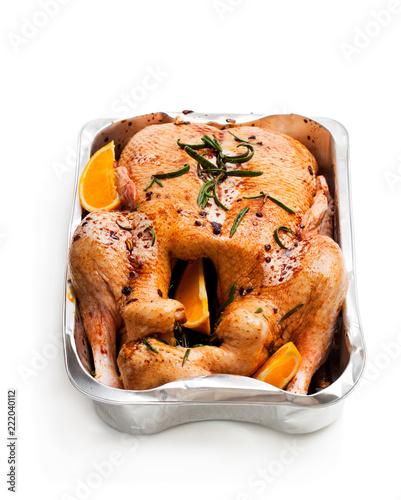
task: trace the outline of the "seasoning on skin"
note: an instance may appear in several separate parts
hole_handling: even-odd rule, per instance
[[[132,290],[131,287],[127,286],[126,286],[122,289],[122,293],[126,296],[130,295]]]
[[[134,271],[130,271],[129,276],[131,279],[135,278],[136,275]]]
[[[159,296],[162,297],[163,297],[163,294],[161,290],[159,288],[157,291]]]
[[[312,175],[313,177],[314,173],[313,170],[311,166],[308,166],[308,170],[311,176]]]
[[[196,227],[197,226],[201,226],[201,222],[197,220],[195,222]]]
[[[213,228],[213,232],[215,235],[219,235],[221,232],[222,224],[220,223],[215,222],[211,222],[211,224]]]
[[[254,135],[252,135],[247,138],[250,140],[256,140],[256,136]]]
[[[133,249],[133,244],[131,239],[127,239],[126,242],[126,246],[129,252],[130,250],[130,253]]]
[[[182,211],[181,207],[180,209],[177,210],[177,213],[181,213]]]
[[[257,212],[256,215],[257,217],[261,217],[264,215],[260,212]]]
[[[271,257],[266,257],[266,259],[265,259],[267,263],[270,263],[271,261]]]
[[[278,310],[277,308],[273,308],[274,315],[275,314],[279,311]]]
[[[199,214],[200,216],[205,217],[207,215],[206,211],[201,211]]]
[[[300,227],[301,229],[305,228],[305,225],[301,224]]]
[[[251,286],[247,288],[246,291],[248,294],[252,292],[254,289],[255,288]]]
[[[271,245],[267,244],[265,246],[265,250],[268,251],[272,250],[271,249]]]
[[[119,238],[114,231],[110,231],[110,236],[112,239],[119,240]]]
[[[186,115],[194,112],[192,111],[194,110],[185,110],[181,112],[185,115]]]
[[[231,123],[235,124],[236,122],[236,120],[228,118],[226,120],[227,123]]]
[[[127,305],[134,302],[138,301],[138,299],[136,298],[132,298],[134,299],[130,299],[127,303]]]

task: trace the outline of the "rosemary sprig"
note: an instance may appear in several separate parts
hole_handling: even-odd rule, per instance
[[[294,313],[298,311],[304,304],[302,303],[296,306],[288,312],[277,321],[277,325],[279,325],[290,316]]]
[[[216,165],[215,165],[204,157],[188,146],[185,146],[184,149],[185,152],[194,159],[203,167],[207,170],[212,169],[216,169]]]
[[[143,191],[147,191],[155,182],[160,186],[163,187],[163,183],[154,175],[153,175],[149,184],[145,187]]]
[[[142,339],[145,346],[151,351],[157,354],[159,353],[159,351],[151,345],[147,339],[145,338]]]
[[[267,195],[262,191],[261,190],[259,195],[249,196],[243,196],[244,199],[253,199],[264,198],[269,195]]]
[[[185,164],[182,168],[172,172],[168,172],[159,174],[154,174],[153,176],[156,180],[161,179],[166,179],[175,178],[183,175],[187,173],[190,169],[190,168],[189,164]]]
[[[224,173],[228,176],[241,177],[254,177],[263,175],[264,171],[241,170],[231,170],[233,171],[228,171]]]
[[[207,181],[201,188],[199,192],[197,201],[198,205],[202,208],[205,208],[207,201],[208,197],[206,195],[208,188],[211,187],[215,183],[215,179],[210,179],[212,180]]]
[[[243,147],[247,148],[247,152],[237,156],[230,156],[224,155],[223,160],[225,162],[237,164],[242,163],[244,163],[248,161],[253,157],[254,153],[254,149],[252,145],[244,143],[242,143],[237,145],[237,149],[239,147]]]
[[[119,227],[122,229],[130,231],[133,230],[133,227],[127,226],[123,226],[120,224],[119,223],[117,220],[116,223],[118,226]]]
[[[216,316],[219,316],[220,314],[235,298],[234,293],[235,295],[236,284],[234,284],[231,288],[229,292],[229,296],[227,300],[218,308],[216,312]],[[218,323],[217,321],[216,326],[218,325],[221,320],[221,318],[219,318]]]
[[[277,199],[269,195],[267,195],[268,198],[280,207],[287,211],[288,213],[292,214],[296,214],[296,212],[292,209]]]
[[[227,171],[226,163],[240,164],[248,161],[254,156],[254,147],[247,141],[242,141],[238,139],[240,143],[236,147],[245,147],[247,151],[236,156],[223,155],[222,147],[214,133],[212,138],[206,134],[201,137],[202,143],[193,145],[181,143],[179,138],[176,144],[181,148],[192,158],[197,161],[197,175],[205,182],[199,192],[197,202],[202,209],[205,208],[209,198],[214,198],[216,205],[225,210],[229,209],[222,203],[217,194],[217,186],[219,182],[223,182],[228,176],[243,177],[254,177],[262,175],[264,171],[238,170],[233,170]],[[207,159],[204,155],[197,153],[197,151],[205,148],[212,149],[216,155],[216,164]]]
[[[248,141],[241,139],[232,132],[229,130],[226,131],[234,137],[235,141],[248,144],[253,144]]]
[[[292,214],[296,214],[296,212],[282,202],[268,194],[267,194],[262,191],[261,190],[259,195],[249,196],[243,196],[244,199],[250,199],[267,198],[274,202],[276,204],[280,207],[287,211],[288,213]]]
[[[285,226],[279,226],[274,232],[274,238],[276,242],[280,247],[284,249],[288,249],[281,241],[279,235],[279,231],[281,230],[291,234],[295,237],[296,235],[294,234],[292,230]]]
[[[245,207],[239,212],[234,222],[230,232],[230,237],[232,237],[241,221],[245,215],[249,210],[249,207]]]
[[[155,231],[154,230],[152,226],[149,226],[145,229],[148,230],[149,230],[152,236],[152,240],[151,245],[153,247],[155,243],[156,239]]]
[[[222,175],[221,173],[216,179],[216,180],[213,186],[213,193],[216,204],[221,208],[227,211],[229,210],[220,200],[218,197],[216,189],[217,189],[217,185]]]
[[[182,168],[175,171],[152,175],[150,183],[144,188],[144,191],[147,191],[153,184],[155,181],[159,186],[163,187],[163,184],[160,179],[168,179],[178,177],[183,175],[188,172],[190,168],[189,164],[185,164]]]
[[[188,358],[191,350],[192,349],[188,348],[185,353],[184,358],[183,356],[182,366],[184,365]]]
[[[216,137],[215,138],[214,140],[209,137],[208,135],[204,135],[203,137],[202,135],[202,141],[204,142],[205,146],[211,148],[209,149],[214,149],[220,152],[222,152],[222,148]]]
[[[183,149],[187,146],[191,148],[193,150],[198,150],[206,148],[206,146],[204,142],[203,142],[199,144],[185,144],[180,142],[180,139],[178,139],[177,142],[178,146],[182,149]]]

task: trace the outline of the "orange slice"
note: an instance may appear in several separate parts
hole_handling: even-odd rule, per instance
[[[121,203],[115,185],[113,164],[115,159],[114,150],[114,141],[111,142],[96,152],[90,159],[82,173],[79,184],[79,196],[82,207],[90,212],[101,209],[111,210],[119,207]]]
[[[262,381],[263,381],[283,390],[295,375],[298,370],[301,363],[301,356],[295,345],[291,342],[288,342],[276,351],[252,377]]]
[[[206,334],[210,335],[210,325],[208,304],[203,265],[202,258],[196,261],[188,263],[177,286],[175,295],[175,299],[183,304],[187,317],[187,322],[182,326]]]

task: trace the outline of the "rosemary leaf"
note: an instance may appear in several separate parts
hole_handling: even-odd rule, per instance
[[[241,221],[247,212],[249,211],[249,207],[246,207],[240,211],[237,216],[234,222],[230,232],[230,237],[232,237]]]
[[[149,230],[152,236],[152,240],[151,245],[153,247],[155,243],[156,239],[156,236],[154,230],[152,226],[149,226],[145,229],[148,230]]]
[[[188,172],[190,168],[189,164],[185,164],[181,169],[171,172],[164,173],[160,174],[154,174],[153,176],[157,182],[158,179],[166,179],[175,178],[183,175]]]
[[[277,321],[277,325],[279,325],[290,316],[294,313],[298,311],[304,304],[302,303],[300,304],[299,304],[288,312]]]
[[[276,242],[280,247],[284,249],[288,249],[281,241],[279,235],[279,231],[281,230],[291,234],[295,237],[295,235],[292,230],[285,226],[279,226],[274,232],[274,238]]]
[[[184,358],[183,356],[182,366],[184,365],[188,358],[190,353],[191,349],[188,348],[185,353]]]
[[[241,170],[240,170],[231,170],[224,173],[228,176],[245,177],[254,177],[263,175],[264,172],[262,171]]]
[[[215,165],[204,157],[188,146],[185,146],[184,151],[190,156],[194,159],[203,167],[209,170],[210,169],[215,169],[217,165]]]
[[[123,226],[120,224],[119,223],[117,220],[116,223],[118,226],[119,227],[122,229],[130,231],[133,230],[133,227],[127,226]]]
[[[279,206],[280,207],[287,211],[288,213],[292,214],[296,214],[296,212],[292,209],[277,199],[269,195],[267,195],[269,199]]]
[[[153,184],[155,182],[155,178],[152,176],[150,183],[145,187],[143,191],[147,191]]]
[[[213,192],[215,201],[218,206],[223,209],[227,211],[229,210],[220,200],[218,197],[216,189],[217,189],[218,180],[216,178],[216,181],[213,187]]]
[[[249,196],[243,196],[244,199],[253,199],[264,198],[266,195],[262,190],[259,195],[251,196],[247,197]]]
[[[156,175],[153,176],[155,182],[161,187],[163,187],[163,183],[160,181]]]
[[[262,312],[264,310],[260,307],[256,310],[255,311],[256,315],[257,314]]]
[[[231,296],[217,309],[216,313],[217,317],[231,302],[233,302],[235,298],[234,296]]]
[[[145,346],[151,351],[157,354],[159,353],[159,351],[151,345],[147,339],[145,338],[142,339]]]
[[[182,149],[183,149],[187,146],[191,148],[193,150],[198,150],[203,149],[207,147],[203,141],[201,144],[185,144],[180,142],[180,139],[178,139],[177,142],[178,146]]]

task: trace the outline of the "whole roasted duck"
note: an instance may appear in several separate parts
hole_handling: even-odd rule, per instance
[[[123,151],[118,163],[116,182],[127,210],[93,212],[84,218],[75,233],[70,250],[70,273],[87,337],[92,348],[97,379],[110,386],[136,390],[153,388],[177,379],[220,373],[250,376],[266,361],[268,354],[290,340],[294,342],[302,356],[301,366],[287,388],[291,393],[306,394],[313,375],[326,358],[347,288],[347,275],[341,250],[331,237],[333,228],[333,204],[325,179],[317,174],[318,166],[312,154],[299,142],[285,135],[255,127],[235,127],[229,131],[194,123],[178,125],[173,123],[146,127],[133,137]],[[219,347],[210,345],[194,348],[183,364],[185,348],[175,346],[174,325],[187,321],[183,304],[168,297],[172,263],[177,259],[191,261],[207,257],[213,262],[218,276],[217,292],[220,304],[229,302],[222,311],[215,331],[221,343]],[[225,158],[225,173],[221,174],[218,168],[221,158]],[[248,161],[234,160],[242,155]]]

